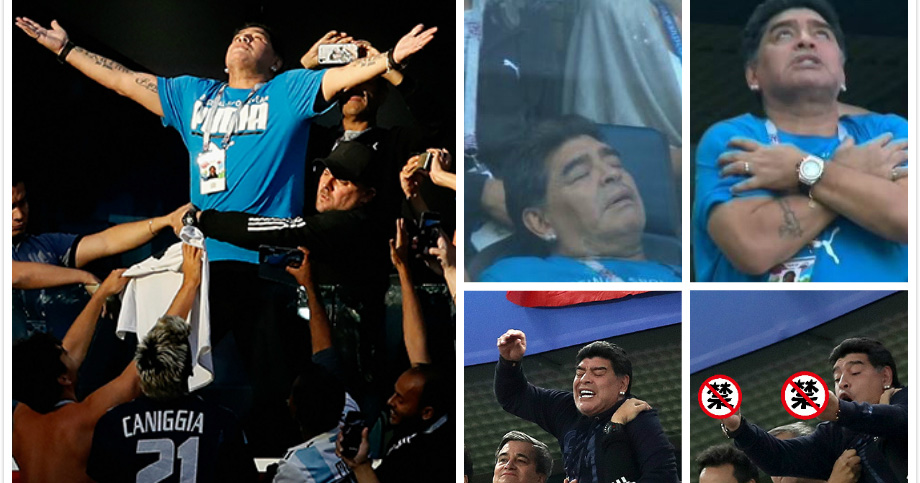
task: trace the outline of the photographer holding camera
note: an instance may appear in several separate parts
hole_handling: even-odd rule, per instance
[[[403,220],[398,220],[396,238],[390,241],[390,255],[399,275],[402,294],[403,334],[405,346],[411,367],[402,373],[394,385],[394,392],[387,402],[390,424],[393,429],[393,435],[383,454],[381,464],[374,470],[369,457],[368,429],[363,429],[356,454],[345,451],[345,432],[340,433],[337,443],[337,453],[353,471],[359,483],[386,482],[408,482],[449,481],[453,476],[453,466],[444,464],[436,455],[453,445],[454,437],[451,406],[453,382],[449,372],[432,363],[427,344],[427,330],[408,266],[409,256],[408,236],[405,230]]]
[[[373,215],[382,168],[379,162],[379,153],[363,143],[351,141],[340,143],[327,158],[316,161],[315,168],[323,170],[316,193],[315,207],[317,214],[293,218],[272,218],[238,212],[220,212],[207,209],[198,215],[198,226],[206,236],[245,248],[256,249],[262,244],[289,247],[304,246],[310,251],[318,281],[338,283],[346,274],[352,281],[355,277],[380,278],[380,274],[385,274],[387,230],[383,219]]]

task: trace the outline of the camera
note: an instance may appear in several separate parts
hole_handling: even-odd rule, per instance
[[[304,260],[304,253],[297,248],[281,247],[266,245],[259,246],[259,264],[258,273],[261,278],[277,282],[296,287],[299,286],[292,275],[286,272],[285,267],[300,267]]]
[[[430,171],[431,164],[434,160],[434,153],[428,151],[423,152],[425,153],[420,154],[417,163],[418,168],[426,171]]]
[[[331,66],[345,65],[350,63],[359,57],[359,49],[357,44],[351,43],[344,43],[340,44],[320,44],[318,48],[318,61],[320,65]]]
[[[439,213],[427,211],[422,213],[418,225],[419,230],[418,237],[418,250],[423,255],[428,255],[428,248],[437,248],[440,235],[441,217]]]
[[[357,411],[350,411],[346,414],[343,429],[342,448],[341,455],[346,458],[353,458],[358,452],[362,439],[362,434],[365,424],[362,414]]]

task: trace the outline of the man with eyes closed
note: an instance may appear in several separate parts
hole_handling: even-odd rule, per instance
[[[678,472],[673,448],[664,433],[655,411],[646,402],[636,399],[631,393],[632,365],[623,349],[606,341],[595,341],[581,348],[576,356],[575,376],[571,392],[541,388],[528,383],[522,369],[522,360],[526,350],[526,336],[522,331],[511,329],[497,339],[500,357],[495,374],[494,389],[498,401],[506,411],[536,424],[557,438],[562,450],[566,477],[579,483],[622,481],[638,482],[678,482]]]
[[[845,340],[832,350],[827,362],[833,365],[834,392],[829,392],[825,409],[818,416],[822,421],[810,435],[784,440],[779,440],[737,414],[724,420],[722,429],[726,436],[735,440],[735,445],[769,475],[792,476],[825,480],[829,478],[841,454],[851,449],[851,456],[858,457],[861,470],[858,482],[906,482],[908,449],[908,390],[900,384],[894,359],[891,354],[880,342],[865,338],[852,338]]]
[[[516,154],[518,164],[515,174],[505,179],[508,208],[521,246],[511,255],[500,259],[483,271],[478,281],[499,282],[525,281],[530,282],[661,282],[681,281],[681,268],[655,260],[646,255],[644,231],[646,224],[645,206],[635,181],[623,164],[616,149],[604,143],[596,124],[577,116],[566,116],[541,122],[530,129]]]

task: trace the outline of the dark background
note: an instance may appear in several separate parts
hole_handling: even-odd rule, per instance
[[[114,224],[167,213],[188,200],[188,154],[175,130],[163,128],[158,117],[138,105],[96,84],[69,66],[60,65],[53,54],[13,26],[12,41],[12,67],[13,171],[28,180],[32,232],[55,231],[90,233]],[[300,56],[326,31],[336,29],[369,41],[382,52],[390,48],[417,23],[440,27],[434,41],[414,57],[406,73],[418,81],[416,118],[428,124],[437,123],[440,144],[455,152],[455,6],[450,2],[329,2],[162,0],[154,2],[33,0],[13,2],[12,16],[26,16],[47,27],[56,18],[77,45],[120,62],[130,68],[163,76],[191,75],[224,79],[224,56],[234,30],[249,20],[269,24],[283,42],[286,69],[298,66]],[[379,114],[382,127],[413,121],[394,94]],[[328,125],[338,122],[337,109],[317,121]],[[125,261],[129,263],[146,256],[149,246]]]

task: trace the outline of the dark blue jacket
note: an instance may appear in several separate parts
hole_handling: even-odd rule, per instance
[[[779,440],[755,425],[742,420],[742,425],[732,434],[736,446],[747,454],[753,462],[771,476],[792,476],[817,479],[828,479],[839,456],[847,449],[856,449],[861,461],[861,472],[860,483],[890,483],[907,481],[908,436],[908,393],[905,387],[892,397],[890,406],[840,401],[839,421],[820,423],[813,434],[788,440]]]
[[[578,410],[571,392],[540,388],[528,383],[519,364],[500,360],[495,372],[495,394],[503,409],[514,415],[535,423],[557,438],[562,450],[566,475],[571,479],[575,476],[579,483],[641,483],[645,482],[668,483],[678,482],[678,472],[673,448],[664,433],[655,410],[642,412],[621,431],[605,434],[604,428],[622,401],[603,413],[593,417],[583,415]],[[634,396],[627,394],[627,399]]]

